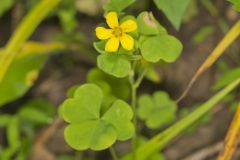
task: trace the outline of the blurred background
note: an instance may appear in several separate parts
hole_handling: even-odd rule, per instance
[[[47,60],[38,64],[30,64],[42,69],[40,71],[32,70],[28,72],[29,82],[26,88],[22,88],[21,83],[15,85],[20,91],[12,91],[11,95],[17,94],[14,98],[0,98],[0,120],[0,154],[11,159],[50,160],[76,160],[81,158],[85,160],[106,160],[110,159],[109,151],[99,152],[88,151],[84,153],[75,152],[66,145],[63,136],[64,124],[57,119],[57,109],[66,97],[66,93],[70,87],[86,82],[87,72],[96,65],[96,58],[98,54],[93,47],[93,42],[97,40],[95,36],[95,27],[104,22],[102,5],[106,0],[63,0],[61,4],[42,22],[29,40],[35,43],[28,47],[34,52],[45,53],[39,55],[46,55],[45,51],[51,51]],[[151,11],[162,25],[167,29],[169,33],[175,36],[183,43],[184,49],[180,58],[173,64],[160,63],[154,67],[151,76],[143,81],[139,91],[139,95],[144,92],[151,93],[157,90],[163,90],[168,92],[172,99],[177,99],[183,91],[198,68],[230,28],[240,17],[239,12],[235,11],[229,2],[217,0],[192,0],[189,5],[184,15],[180,29],[176,30],[161,11],[157,8],[153,1],[147,0],[139,0],[125,10],[127,14],[132,14],[136,16],[143,11]],[[237,102],[240,98],[239,89],[229,96],[210,113],[193,126],[184,134],[173,140],[163,152],[166,160],[212,160],[219,153],[223,140],[236,107]],[[180,101],[176,119],[180,118],[190,112],[200,103],[205,101],[223,85],[225,77],[240,75],[240,62],[239,39],[228,49],[226,54],[220,58],[216,64],[199,78],[186,98]],[[3,48],[21,20],[39,0],[0,0],[0,46]],[[129,143],[118,143],[115,146],[120,154],[129,151]],[[166,125],[160,129],[153,131],[142,129],[146,136],[151,136],[168,126]],[[27,65],[33,60],[29,59],[17,62],[15,67]],[[56,47],[52,49],[55,42],[65,43],[64,49]],[[4,97],[8,88],[0,90],[0,97]],[[31,110],[31,106],[42,106],[40,111]],[[21,81],[21,77],[11,77],[13,81]],[[240,159],[240,149],[238,149],[235,160]],[[35,119],[28,114],[38,115],[42,118]],[[9,141],[12,142],[11,146],[21,146],[20,152],[18,147],[9,147]],[[53,46],[40,46],[51,43]],[[18,117],[23,117],[20,124]],[[0,84],[0,88],[7,84],[8,80],[5,85]],[[14,135],[15,131],[19,134]],[[236,73],[232,73],[233,69]]]

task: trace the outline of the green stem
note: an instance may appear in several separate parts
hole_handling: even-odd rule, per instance
[[[113,147],[110,147],[109,149],[112,156],[113,160],[118,160],[117,154],[116,153]]]
[[[137,146],[138,134],[138,128],[137,111],[137,89],[140,85],[145,76],[146,72],[147,72],[147,68],[144,69],[142,73],[138,76],[137,80],[135,80],[135,69],[137,61],[136,63],[136,60],[133,64],[132,71],[129,77],[129,80],[131,88],[131,104],[133,111],[134,115],[133,118],[133,122],[136,132],[135,130],[135,135],[132,140],[132,160],[137,160],[136,150]]]
[[[143,72],[140,74],[138,78],[134,84],[134,87],[137,88],[139,87],[146,74],[148,70],[148,68],[144,68]]]
[[[137,96],[137,88],[135,86],[135,73],[136,61],[134,61],[133,64],[132,71],[129,77],[129,80],[131,88],[131,104],[133,111],[133,122],[135,129],[135,134],[132,140],[132,160],[137,160],[136,152],[137,144],[137,137],[138,133],[137,124],[137,113],[136,109],[137,101],[136,102]]]
[[[3,54],[2,55],[0,59],[0,82],[1,82],[5,75],[14,58],[17,56],[18,52],[26,41],[30,36],[39,24],[48,14],[55,6],[59,4],[61,0],[41,0],[37,6],[33,8],[29,14],[25,17],[7,44]]]
[[[134,84],[135,84],[134,75],[135,74],[133,69],[132,74],[131,76],[130,74],[130,78],[131,92],[131,104],[133,111],[133,122],[135,129],[135,134],[132,140],[132,160],[136,160],[137,159],[136,156],[137,140],[137,122],[136,107],[136,99],[137,89]]]

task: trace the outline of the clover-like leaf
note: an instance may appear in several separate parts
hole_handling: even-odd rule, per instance
[[[146,125],[150,128],[155,129],[153,128],[158,128],[168,123],[173,121],[175,118],[176,109],[177,107],[174,101],[173,101],[169,98],[168,94],[162,91],[158,91],[153,94],[153,96],[147,95],[142,95],[139,99],[138,104],[139,102],[138,114],[141,119],[145,121],[146,121]]]
[[[152,13],[149,13],[145,11],[140,14],[139,15],[137,18],[138,28],[140,33],[146,35],[157,35],[161,33],[167,33],[166,29],[160,25],[158,21],[155,18]]]
[[[164,35],[160,35],[151,37],[145,37],[141,42],[140,47],[143,57],[146,61],[157,63],[159,60],[163,60],[170,63],[170,62],[174,62],[180,55],[182,51],[183,47],[180,41],[174,37],[166,34],[162,34]]]
[[[99,55],[97,59],[97,63],[98,67],[108,74],[109,74],[116,77],[121,78],[125,77],[130,74],[131,69],[131,65],[129,61],[123,57],[117,54],[101,54],[103,55]]]
[[[131,121],[133,114],[131,109],[128,104],[121,100],[116,100],[108,110],[102,115],[101,113],[103,94],[101,90],[98,86],[94,84],[89,83],[81,86],[74,92],[74,97],[66,100],[61,106],[60,112],[64,119],[66,121],[70,123],[65,130],[65,138],[68,144],[73,148],[77,150],[84,150],[89,148],[93,150],[101,150],[105,149],[109,147],[117,140],[126,140],[130,138],[134,135],[134,127]]]

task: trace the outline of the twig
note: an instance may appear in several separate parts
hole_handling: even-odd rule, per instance
[[[53,155],[47,150],[46,149],[45,145],[48,141],[56,132],[56,131],[63,122],[63,120],[59,118],[56,118],[50,126],[42,131],[36,139],[36,140],[33,145],[32,153],[31,157],[34,157],[35,154],[39,155],[43,154],[47,156],[49,158],[45,158],[45,160],[53,160],[55,159]]]

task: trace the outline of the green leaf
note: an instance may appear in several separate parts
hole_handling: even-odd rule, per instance
[[[44,63],[45,63],[47,56],[45,55],[34,55],[32,56],[25,57],[15,59],[11,65],[4,78],[0,83],[0,106],[1,106],[20,97],[24,94],[25,94],[27,90],[31,87],[36,79],[37,79],[39,70],[42,68]]]
[[[69,98],[73,98],[74,96],[75,91],[76,91],[79,86],[80,85],[76,85],[72,86],[68,89],[67,94],[68,99]]]
[[[116,77],[121,78],[125,77],[129,74],[131,70],[131,66],[130,62],[121,56],[116,54],[101,54],[103,55],[99,55],[97,59],[97,63],[98,67],[104,71],[106,73]]]
[[[137,18],[138,29],[141,34],[148,35],[157,35],[161,33],[167,33],[166,29],[160,25],[151,12],[150,13],[146,12],[142,12]]]
[[[2,114],[4,115],[0,115],[0,127],[6,127],[10,121],[11,120],[11,116],[7,114]]]
[[[113,11],[119,12],[119,13],[126,8],[136,1],[137,0],[108,0],[107,2],[103,7],[106,12]]]
[[[16,147],[20,146],[20,133],[19,118],[17,116],[13,116],[9,122],[9,124],[7,128],[7,133],[8,145],[11,147]]]
[[[116,98],[120,99],[127,100],[130,94],[130,89],[129,85],[128,80],[127,78],[116,78],[105,73],[99,69],[98,68],[94,68],[88,72],[87,79],[88,82],[97,84],[103,91],[105,93],[108,95],[110,94]],[[119,85],[116,85],[117,84]],[[109,87],[106,87],[107,86]]]
[[[214,32],[214,27],[212,26],[205,26],[201,28],[200,29],[200,30],[195,33],[192,39],[192,41],[196,44],[200,43],[206,39],[210,35]]]
[[[72,124],[68,126],[65,130],[65,138],[68,144],[73,148],[77,150],[85,150],[89,148],[93,150],[100,150],[105,149],[112,145],[116,139],[116,134],[114,128],[104,121],[89,120],[81,123]]]
[[[8,10],[11,8],[14,3],[14,0],[1,0],[0,5],[0,17]]]
[[[134,131],[134,128],[132,123],[129,123],[133,116],[133,113],[131,109],[128,104],[121,100],[116,100],[111,107],[104,115],[102,118],[102,120],[108,121],[116,130],[117,134],[117,139],[124,141],[125,140],[129,139],[129,135],[133,135]]]
[[[93,45],[97,52],[101,53],[102,54],[107,54],[106,50],[105,52],[105,47],[106,41],[97,41],[99,42],[94,42]],[[109,54],[111,54],[110,52]]]
[[[237,78],[240,77],[240,67],[236,68],[230,70],[223,74],[213,86],[212,88],[215,90],[217,90],[223,87],[224,87],[233,81]]]
[[[25,108],[21,108],[19,112],[19,117],[20,115],[21,119],[27,120],[26,121],[35,123],[44,124],[50,123],[52,120],[52,118],[47,115],[42,111],[38,110],[40,109],[29,107],[23,107]]]
[[[162,10],[167,17],[176,29],[178,30],[180,26],[183,15],[190,1],[191,0],[181,0],[181,2],[178,1],[180,0],[154,0],[155,4],[157,5],[158,9]]]
[[[149,38],[145,37],[145,38],[140,46],[140,47],[143,57],[146,61],[155,63],[159,61],[159,60],[163,60],[170,63],[170,62],[174,62],[180,55],[182,51],[183,47],[180,41],[174,37],[169,35],[158,35],[160,36],[147,37]]]
[[[234,5],[234,8],[238,11],[240,11],[240,0],[227,0],[230,2]]]
[[[69,0],[67,1],[61,1],[61,3],[56,7],[55,11],[60,21],[61,26],[64,32],[65,33],[69,34],[73,33],[77,26],[78,22],[76,18],[77,11],[76,4],[76,0]]]
[[[129,105],[123,101],[119,100],[114,101],[111,107],[103,114],[101,114],[102,103],[103,99],[103,94],[101,90],[98,86],[94,84],[89,83],[81,86],[77,89],[73,98],[66,99],[61,106],[61,115],[63,116],[64,120],[70,123],[65,130],[65,138],[68,144],[73,148],[77,150],[84,150],[89,148],[93,150],[101,150],[105,149],[109,147],[117,140],[126,140],[130,138],[134,135],[134,127],[131,121],[133,114],[131,109]]]
[[[76,10],[74,8],[70,8],[72,9],[61,10],[58,12],[58,16],[60,20],[61,24],[62,27],[64,32],[67,33],[71,33],[76,29],[77,25],[77,21],[75,17],[76,15]]]
[[[158,128],[175,120],[176,112],[177,108],[176,103],[169,98],[168,94],[162,91],[157,91],[159,92],[155,92],[152,97],[149,95],[142,95],[139,99],[138,104],[139,102],[138,114],[139,116],[142,120],[146,121],[146,125],[150,128],[155,129],[153,128]]]
[[[154,66],[154,65],[143,60],[142,59],[141,63],[139,63],[136,67],[136,71],[137,69],[138,74],[140,74],[144,72],[145,72],[145,78],[155,83],[160,83],[161,79],[161,76],[159,72],[158,74],[158,72]]]

